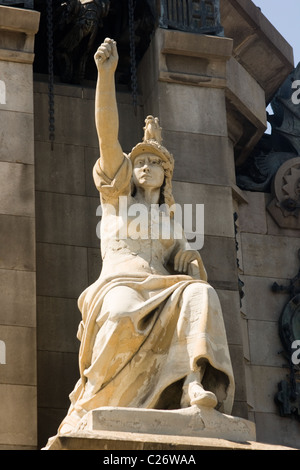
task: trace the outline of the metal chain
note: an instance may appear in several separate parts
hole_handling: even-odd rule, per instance
[[[137,78],[136,56],[135,43],[135,29],[134,20],[135,0],[128,0],[129,27],[129,34],[130,50],[131,72],[131,81],[132,99],[134,110],[135,116],[137,112],[137,97],[138,93]]]
[[[52,0],[47,0],[47,39],[48,61],[48,108],[49,130],[49,139],[51,143],[51,150],[53,151],[54,142],[55,138],[55,127],[54,104],[54,78],[53,55],[53,13]]]

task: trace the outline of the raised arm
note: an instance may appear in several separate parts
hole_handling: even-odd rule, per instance
[[[108,177],[112,179],[122,164],[123,158],[123,152],[118,139],[119,127],[119,119],[116,99],[115,84],[115,72],[118,61],[118,55],[116,43],[113,39],[106,38],[104,42],[99,47],[94,57],[98,72],[98,76],[96,88],[95,109],[95,121],[99,141],[100,153],[100,164],[103,171]]]

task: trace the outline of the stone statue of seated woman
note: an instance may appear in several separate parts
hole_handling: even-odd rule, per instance
[[[181,228],[182,237],[178,237],[172,191],[173,157],[161,143],[161,130],[157,118],[147,116],[144,140],[136,145],[128,156],[124,154],[118,139],[118,119],[114,75],[118,61],[116,42],[107,38],[94,55],[98,74],[95,104],[95,114],[100,150],[100,157],[93,170],[95,184],[100,194],[102,209],[101,236],[102,269],[99,278],[80,295],[78,303],[82,318],[78,333],[81,343],[79,357],[80,378],[70,396],[71,404],[67,415],[60,426],[60,433],[67,433],[75,429],[81,419],[91,410],[108,406],[171,410],[198,405],[212,408],[231,414],[234,392],[234,380],[220,303],[216,292],[208,283],[205,269],[199,252],[190,249]],[[157,213],[151,222],[133,232],[131,210],[138,203],[150,212],[156,207]],[[154,223],[157,233],[162,234],[166,222],[170,228],[168,238],[161,235],[152,238]],[[124,203],[128,213],[124,218]]]

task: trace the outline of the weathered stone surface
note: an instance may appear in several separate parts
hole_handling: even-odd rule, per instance
[[[254,192],[246,191],[246,195],[248,203],[246,204],[241,204],[239,207],[238,216],[239,228],[241,232],[264,234],[268,233],[267,232],[267,219],[266,207],[265,194],[260,192]]]
[[[98,249],[94,248],[88,248],[88,283],[89,285],[97,280],[100,274],[102,265],[102,260],[100,246]]]
[[[63,143],[71,145],[97,145],[97,138],[93,118],[93,104],[92,100],[85,100],[80,98],[61,95],[55,100],[55,141],[58,143]],[[35,136],[37,140],[44,141],[48,141],[49,128],[48,115],[48,96],[45,89],[45,93],[34,93],[34,108],[39,109],[39,113],[35,113]],[[85,132],[81,131],[85,128]]]
[[[39,327],[39,333],[37,337],[37,344],[38,350],[54,351],[78,353],[79,346],[80,344],[76,336],[79,323],[80,323],[80,313],[77,304],[77,299],[70,299],[55,297],[45,297],[37,296],[37,320]]]
[[[267,125],[265,109],[265,95],[263,90],[252,76],[248,74],[244,68],[233,58],[227,64],[227,85],[225,90],[227,109],[228,131],[230,137],[235,145],[235,154],[236,164],[239,165],[251,151],[260,139],[266,129]]]
[[[240,304],[240,297],[238,291],[226,290],[217,290],[218,295],[221,303],[227,335],[229,345],[230,344],[242,344],[242,340],[241,329],[243,321],[240,315],[233,314],[233,312],[238,312]]]
[[[0,61],[0,74],[1,80],[5,83],[6,95],[5,103],[0,104],[0,111],[11,111],[25,113],[33,113],[32,86],[32,68],[31,64],[26,64],[4,61]],[[0,44],[0,51],[1,49],[1,42]]]
[[[269,322],[257,320],[248,320],[248,325],[250,348],[250,357],[252,365],[259,365],[273,367],[281,367],[284,361],[283,357],[280,353],[282,350],[282,345],[279,337],[278,328],[278,321]]]
[[[184,181],[192,183],[227,185],[235,183],[235,173],[234,162],[232,158],[231,150],[228,145],[228,141],[227,137],[192,133],[178,133],[167,129],[164,133],[164,143],[174,156],[175,160],[174,176],[173,181]]]
[[[221,0],[220,5],[222,24],[226,36],[233,39],[233,55],[239,62],[262,87],[265,91],[266,95],[266,101],[268,102],[274,93],[282,83],[292,69],[294,64],[292,48],[269,21],[256,6],[254,2],[246,0]]]
[[[0,22],[1,26],[0,45],[0,60],[6,61],[32,64],[34,57],[34,39],[39,27],[40,13],[32,10],[20,9],[4,6],[0,6]]]
[[[99,204],[99,198],[94,198],[77,195],[63,194],[41,191],[36,193],[37,232],[36,235],[37,242],[44,242],[58,244],[95,247],[99,247],[99,240],[96,234],[96,228],[100,218],[96,216],[96,211]],[[82,230],[84,226],[87,230]]]
[[[267,447],[269,443],[275,445],[289,446],[300,451],[299,434],[299,421],[295,419],[283,418],[276,413],[255,412],[255,416],[257,435],[262,443],[263,441]]]
[[[210,236],[211,235],[206,235],[204,241],[204,245],[201,251],[201,255],[205,264],[209,280],[216,289],[238,290],[238,278],[236,270],[236,247],[234,238]]]
[[[257,276],[292,279],[298,271],[299,267],[299,261],[297,255],[299,246],[298,239],[279,236],[263,235],[257,234],[243,233],[241,234],[243,257],[244,274]]]
[[[173,181],[173,187],[174,195],[176,202],[182,206],[184,213],[184,204],[190,204],[193,208],[193,219],[194,230],[196,229],[195,222],[196,222],[195,209],[196,204],[204,204],[204,230],[205,236],[207,235],[229,237],[234,237],[233,210],[231,196],[231,189],[232,188],[214,185],[194,184],[185,182]]]
[[[49,437],[55,435],[57,430],[57,426],[62,420],[65,415],[67,408],[57,408],[40,407],[38,410],[38,420],[39,424],[38,433],[38,450],[44,447],[48,441]]]
[[[35,272],[25,271],[10,269],[0,269],[1,300],[0,319],[0,325],[16,325],[28,327],[34,327],[36,320],[36,312],[34,307],[35,303],[32,298],[32,292],[35,292]]]
[[[245,69],[238,61],[238,59],[231,57],[227,64],[227,72],[226,79],[227,77],[226,89],[227,97],[233,100],[238,108],[244,107],[244,116],[252,122],[256,124],[257,130],[260,134],[265,129],[267,125],[265,109],[263,105],[265,101],[265,91],[253,77]]]
[[[1,395],[0,408],[1,423],[0,432],[0,441],[2,445],[32,446],[36,446],[37,433],[37,429],[36,425],[37,421],[36,394],[36,386],[24,385],[0,384],[0,397]]]
[[[1,268],[31,271],[35,271],[35,223],[34,218],[11,215],[0,214],[0,250]]]
[[[256,441],[255,424],[246,420],[223,414],[213,409],[212,408],[194,406],[179,410],[150,410],[135,408],[123,408],[105,407],[96,409],[88,413],[81,421],[78,425],[78,431],[109,431],[148,434],[168,435],[217,438],[230,440],[235,442],[250,441]]]
[[[95,93],[94,88],[89,90],[60,84],[56,84],[54,88],[55,98],[55,140],[56,144],[81,146],[98,149],[98,141],[94,121],[94,107]],[[125,152],[129,152],[136,143],[141,137],[141,131],[143,124],[143,113],[142,106],[137,106],[137,114],[135,115],[131,100],[131,95],[127,93],[118,92],[118,101],[120,124],[120,133],[119,137]],[[47,142],[49,133],[48,110],[48,90],[47,83],[40,82],[36,82],[34,91],[35,127],[35,140]],[[127,122],[131,123],[130,128]]]
[[[247,418],[253,420],[251,421],[255,422],[254,405],[253,386],[251,373],[252,375],[252,370],[250,362],[248,361],[245,365],[245,381],[247,392],[247,401],[248,413]],[[259,440],[259,436],[257,439]]]
[[[38,353],[38,381],[39,399],[38,406],[43,408],[54,409],[62,409],[67,410],[69,405],[69,392],[72,387],[79,377],[78,364],[78,354],[67,352],[40,350]]]
[[[271,287],[275,281],[279,284],[286,284],[286,279],[278,278],[255,276],[241,275],[241,278],[244,283],[243,291],[245,295],[242,301],[242,310],[249,320],[268,321],[277,322],[282,311],[289,298],[289,295],[284,293],[276,293],[272,292]],[[257,301],[259,298],[259,304]]]
[[[221,88],[225,86],[226,82],[226,62],[231,56],[233,39],[222,37],[215,37],[207,35],[200,35],[181,32],[180,35],[175,31],[169,30],[157,30],[155,40],[161,53],[159,57],[159,80],[169,82],[208,88]]]
[[[238,443],[222,439],[212,438],[207,438],[168,436],[155,435],[118,432],[104,432],[98,431],[97,433],[93,432],[83,432],[76,434],[71,434],[68,436],[58,436],[53,439],[49,446],[49,450],[108,450],[112,451],[119,450],[128,450],[133,451],[146,450],[170,450],[168,451],[193,450],[197,451],[204,450],[294,450],[280,445],[271,445],[255,442]]]
[[[0,112],[0,131],[1,151],[0,160],[7,162],[24,163],[33,164],[34,160],[34,145],[32,136],[33,126],[33,115],[28,113],[23,113],[10,111]],[[14,136],[18,135],[18,139],[11,137],[11,132],[13,129]]]
[[[254,409],[256,413],[264,412],[265,413],[278,413],[278,409],[274,400],[275,395],[278,390],[278,383],[282,380],[286,380],[286,378],[289,373],[289,369],[282,366],[284,363],[286,366],[286,361],[283,359],[281,366],[277,367],[271,367],[267,365],[261,366],[251,365],[251,381]]]
[[[161,44],[159,47],[162,53],[166,54],[199,58],[205,57],[209,59],[218,59],[225,62],[232,56],[232,41],[230,37],[224,37],[224,38],[205,35],[192,34],[184,32],[179,34],[173,30],[160,30],[158,33],[158,40]]]
[[[0,414],[1,418],[0,441],[1,446],[31,447],[36,445],[37,433],[36,349],[35,244],[34,140],[33,125],[33,107],[32,64],[34,57],[34,37],[38,29],[40,13],[7,7],[0,5],[0,140],[1,144],[0,171],[0,256],[1,308],[0,320],[1,330],[1,341],[5,341],[6,355],[6,364],[1,364],[0,383]]]
[[[229,347],[233,370],[235,375],[238,379],[236,383],[235,396],[235,402],[247,402],[247,393],[245,379],[245,363],[243,351],[243,346],[239,344],[235,345],[236,344],[230,344]],[[246,417],[248,416],[243,416]]]
[[[35,187],[36,191],[43,191],[76,195],[85,195],[85,186],[84,175],[85,171],[84,148],[80,146],[73,145],[59,144],[54,143],[54,148],[52,152],[50,142],[43,142],[35,141],[35,172],[36,176]]]
[[[84,148],[85,168],[85,182],[86,192],[87,196],[90,196],[97,197],[100,203],[99,193],[94,183],[92,174],[95,163],[99,157],[99,148],[86,147]]]
[[[66,298],[77,298],[84,288],[88,285],[87,274],[87,248],[81,247],[43,243],[37,243],[37,295],[46,296],[54,296]]]
[[[6,343],[6,364],[1,366],[1,383],[6,384],[36,385],[36,332],[35,328],[23,327],[12,325],[14,326],[1,326],[1,339]]]
[[[178,84],[160,83],[160,91],[161,97],[159,102],[160,108],[159,112],[161,125],[167,130],[171,130],[179,132],[186,132],[209,135],[223,136],[227,136],[225,101],[223,90],[211,88],[201,88],[190,86],[183,86]],[[194,103],[199,103],[199,108],[205,109],[205,119],[201,119],[201,114]]]
[[[33,165],[27,165],[18,163],[4,162],[0,162],[0,185],[1,189],[0,208],[0,213],[5,214],[25,216],[33,217],[35,213],[34,173],[34,169]]]

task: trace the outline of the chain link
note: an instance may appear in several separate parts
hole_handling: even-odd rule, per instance
[[[48,108],[49,130],[49,139],[51,143],[51,149],[53,152],[53,148],[55,137],[55,127],[54,104],[54,77],[53,54],[53,11],[52,0],[47,0],[47,7],[46,11],[47,13],[47,40],[48,62]]]
[[[132,0],[128,0],[129,27],[130,54],[131,68],[131,80],[132,100],[135,116],[137,112],[137,99],[138,93],[137,74],[136,59],[135,38],[135,34],[134,13],[136,1]]]

